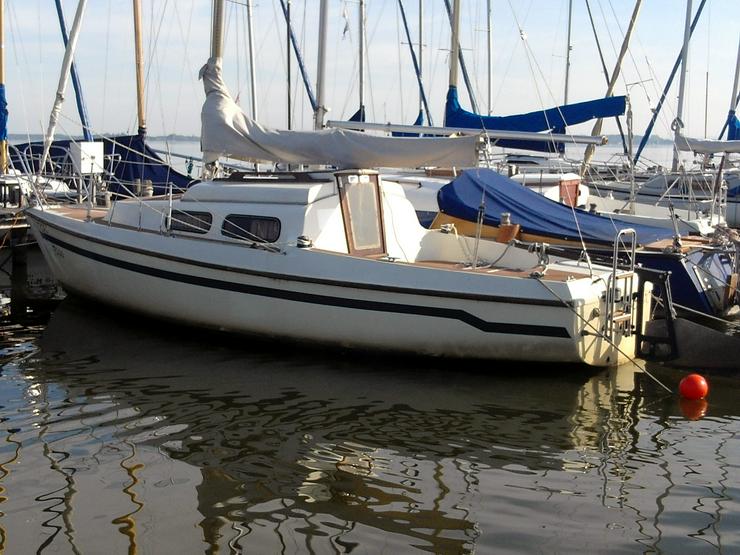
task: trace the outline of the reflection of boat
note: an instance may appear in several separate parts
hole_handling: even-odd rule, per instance
[[[171,520],[145,519],[153,510],[151,505],[168,492],[185,508],[177,516],[184,533],[176,543],[192,537],[185,524],[199,524],[205,541],[224,548],[243,532],[243,541],[263,552],[276,552],[275,544],[308,524],[318,531],[311,541],[318,552],[331,541],[387,541],[427,545],[434,552],[461,552],[476,541],[485,512],[476,501],[481,474],[521,491],[532,487],[532,476],[562,471],[569,466],[559,454],[573,448],[571,415],[577,410],[576,398],[588,376],[565,367],[545,378],[516,370],[505,378],[473,373],[451,377],[446,364],[333,357],[309,351],[277,352],[254,343],[246,351],[241,343],[204,341],[201,333],[180,329],[156,333],[141,321],[90,310],[88,303],[64,301],[54,312],[39,342],[43,367],[33,371],[35,383],[42,382],[59,397],[74,400],[61,421],[50,423],[46,435],[52,438],[58,428],[83,430],[55,448],[72,452],[64,465],[72,469],[88,460],[87,450],[99,444],[108,446],[97,458],[95,475],[106,480],[95,489],[89,472],[74,473],[68,486],[76,492],[70,502],[74,512],[94,498],[103,529],[115,532],[109,515],[134,511],[123,488],[127,484],[142,508],[130,517],[137,543],[144,544]],[[78,543],[90,535],[90,527],[79,527],[69,533]],[[126,468],[135,468],[145,460],[133,483]],[[145,486],[161,480],[168,485],[162,489]],[[595,448],[584,435],[577,445]],[[173,473],[172,484],[162,476],[165,469]],[[159,449],[167,458],[151,459]],[[501,514],[516,514],[502,505]]]
[[[564,367],[540,376],[511,365],[506,376],[481,372],[451,374],[446,363],[333,356],[309,351],[276,352],[254,343],[219,341],[187,329],[154,330],[137,319],[67,299],[55,310],[37,345],[41,348],[26,365],[26,396],[43,402],[21,422],[6,423],[39,434],[39,444],[65,454],[64,469],[78,469],[68,475],[30,456],[35,436],[24,439],[21,463],[3,480],[8,492],[31,471],[42,492],[54,490],[76,519],[68,526],[59,520],[62,532],[77,546],[92,544],[99,535],[119,545],[128,538],[142,548],[171,532],[172,546],[206,544],[214,551],[280,551],[280,541],[307,543],[318,553],[355,542],[373,552],[393,544],[395,553],[422,546],[432,552],[478,551],[500,540],[499,525],[522,533],[529,543],[546,544],[557,552],[575,552],[602,540],[606,523],[618,523],[621,531],[615,545],[632,546],[634,541],[666,541],[668,525],[654,498],[677,504],[686,498],[680,487],[701,480],[728,484],[721,434],[699,432],[704,441],[673,459],[665,453],[691,440],[674,399],[661,402],[659,387],[629,365],[590,377]],[[17,508],[9,517],[30,520],[46,508],[42,500],[22,507],[12,494],[3,506]],[[714,414],[737,414],[732,386],[710,402]],[[703,474],[685,472],[685,465],[712,458],[709,442],[718,447],[717,464],[703,465]],[[680,515],[701,527],[708,515],[686,508]],[[581,532],[553,535],[552,527],[568,527],[571,521]],[[667,382],[678,382],[675,371],[661,370]],[[98,527],[73,525],[88,521],[95,516]],[[128,528],[122,531],[120,515],[128,515]],[[570,519],[561,517],[566,503]]]

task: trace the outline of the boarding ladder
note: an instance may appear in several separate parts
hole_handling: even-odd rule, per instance
[[[623,335],[628,336],[632,334],[634,317],[633,304],[635,289],[635,280],[636,276],[635,269],[636,233],[633,228],[626,228],[618,231],[614,239],[613,252],[613,262],[612,271],[609,277],[605,294],[605,302],[606,310],[604,335],[609,341],[614,342],[617,332],[621,331]],[[621,266],[619,257],[620,245],[624,243],[626,237],[630,243],[627,252],[628,259],[626,268]]]

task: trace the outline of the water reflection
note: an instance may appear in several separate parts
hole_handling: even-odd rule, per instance
[[[2,548],[12,553],[47,549],[73,552],[252,551],[265,552],[408,551],[414,548],[439,553],[490,551],[530,552],[534,544],[546,551],[581,550],[608,542],[609,549],[668,549],[685,543],[692,532],[704,546],[737,545],[737,478],[731,479],[731,460],[739,453],[728,439],[738,429],[734,404],[712,400],[706,420],[684,421],[676,399],[663,397],[646,375],[627,368],[594,375],[578,368],[544,366],[538,373],[500,363],[374,358],[356,353],[332,354],[257,344],[249,339],[226,340],[192,330],[161,331],[164,325],[145,323],[113,313],[96,315],[96,305],[64,301],[39,336],[26,341],[26,358],[20,361],[17,344],[3,369],[0,463]]]

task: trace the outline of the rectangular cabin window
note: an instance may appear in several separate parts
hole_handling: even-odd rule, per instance
[[[276,242],[279,238],[281,230],[281,223],[279,219],[272,217],[248,215],[237,215],[233,214],[225,217],[222,227],[222,234],[227,237],[245,240],[255,242],[263,242],[272,243]]]
[[[338,178],[342,209],[349,249],[351,254],[380,254],[385,251],[385,247],[382,220],[382,212],[377,175],[361,174],[339,174]]]
[[[210,230],[212,222],[212,215],[206,212],[186,211],[173,210],[171,215],[170,224],[170,230],[175,231],[204,234]]]

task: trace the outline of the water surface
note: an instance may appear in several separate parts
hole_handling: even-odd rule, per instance
[[[229,338],[148,321],[68,298],[46,318],[4,325],[0,355],[0,545],[6,553],[320,553],[353,552],[516,553],[553,552],[740,553],[740,508],[738,375],[710,375],[712,390],[704,419],[690,420],[683,415],[704,411],[667,395],[641,370],[631,367],[596,372],[580,367],[546,365],[532,370],[506,363],[372,357],[362,353],[314,351],[246,338]],[[658,367],[656,375],[673,388],[685,373]]]

